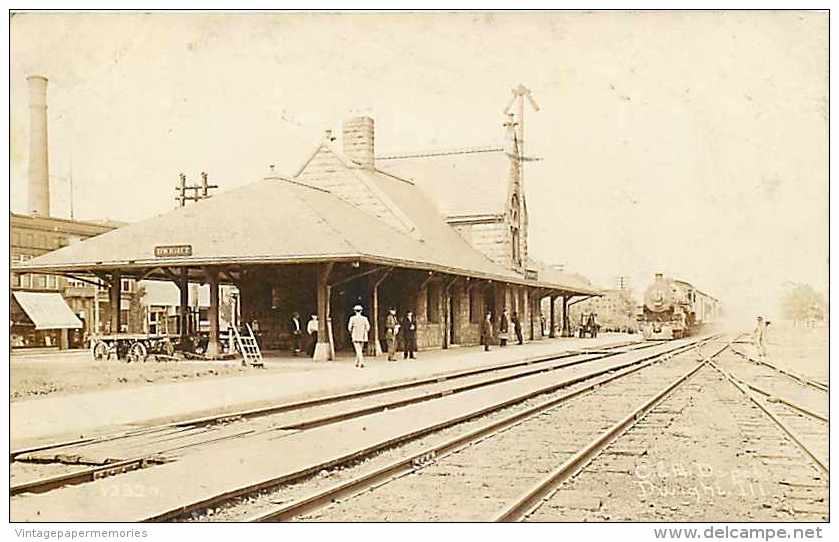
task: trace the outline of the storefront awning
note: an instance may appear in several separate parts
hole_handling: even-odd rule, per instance
[[[73,329],[82,328],[83,324],[73,312],[59,293],[39,292],[20,292],[12,292],[14,298],[26,314],[33,322],[36,330],[61,329]]]

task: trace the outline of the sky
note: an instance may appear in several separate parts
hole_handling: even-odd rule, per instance
[[[640,292],[658,271],[687,281],[722,300],[730,314],[742,318],[763,314],[777,318],[779,296],[788,282],[804,282],[826,292],[828,245],[827,13],[742,11],[738,12],[641,12],[308,14],[304,13],[15,14],[11,22],[11,211],[25,211],[29,121],[26,75],[47,76],[52,215],[70,217],[70,177],[75,218],[138,221],[172,209],[179,172],[196,182],[203,170],[223,191],[261,178],[273,163],[279,172],[294,174],[328,127],[339,131],[341,120],[360,113],[375,117],[377,152],[494,144],[503,140],[502,111],[519,82],[531,88],[541,111],[526,110],[526,154],[541,161],[526,163],[524,180],[530,219],[530,253],[538,258],[586,275],[599,285],[611,287],[621,274]]]

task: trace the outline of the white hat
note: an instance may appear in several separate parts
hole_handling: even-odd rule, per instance
[[[353,308],[354,311],[359,312],[363,310],[362,306],[360,305],[355,305]]]

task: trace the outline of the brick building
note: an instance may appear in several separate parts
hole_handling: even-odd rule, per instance
[[[94,334],[98,311],[100,323],[109,321],[110,308],[106,291],[99,289],[98,309],[96,299],[97,287],[88,278],[35,273],[10,273],[11,296],[10,301],[10,311],[12,315],[11,343],[14,348],[51,346],[80,347],[85,333]],[[80,221],[35,214],[30,215],[10,213],[10,255],[12,263],[24,262],[45,254],[115,229],[122,224],[109,221]],[[72,327],[44,329],[36,314],[30,315],[16,298],[15,292],[26,292],[30,294],[44,294],[43,299],[47,299],[58,293],[78,320],[66,319]],[[123,321],[129,324],[128,311],[135,289],[133,280],[126,279],[122,284],[121,305],[126,314]],[[27,295],[29,302],[37,302],[38,296]]]
[[[373,119],[364,117],[348,120],[343,129],[343,148],[339,150],[330,131],[293,178],[269,174],[264,179],[14,266],[16,271],[94,275],[115,285],[123,278],[169,280],[179,285],[183,305],[190,282],[210,285],[210,354],[217,352],[219,285],[236,285],[243,321],[258,319],[266,348],[287,347],[290,313],[318,314],[321,320],[315,358],[332,358],[335,350],[349,347],[345,325],[354,304],[362,304],[372,323],[371,347],[378,348],[386,307],[394,305],[402,316],[408,309],[417,313],[419,348],[437,348],[478,343],[480,320],[487,310],[497,318],[503,308],[520,313],[526,338],[539,339],[539,300],[597,295],[597,289],[538,275],[540,270],[527,268],[527,217],[514,134],[509,130],[509,144],[500,151],[456,155],[460,157],[487,159],[462,166],[464,175],[427,169],[430,162],[376,158]],[[454,212],[440,203],[445,196],[430,185],[452,186],[469,176],[494,193],[490,207],[476,204],[470,213],[467,202]]]

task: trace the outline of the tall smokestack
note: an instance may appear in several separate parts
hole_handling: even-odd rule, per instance
[[[27,80],[29,88],[30,110],[30,145],[28,175],[28,212],[33,215],[50,216],[49,188],[48,149],[47,120],[47,78],[40,76],[29,76]]]

